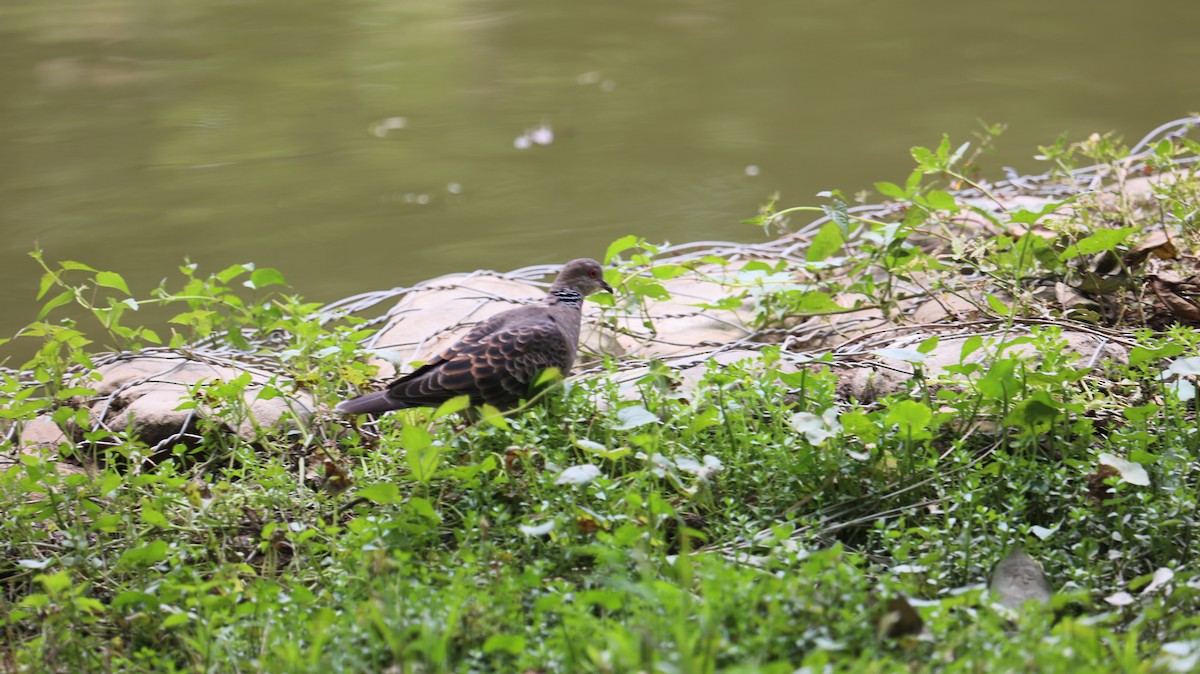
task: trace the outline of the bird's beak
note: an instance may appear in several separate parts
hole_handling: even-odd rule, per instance
[[[611,294],[615,294],[615,292],[611,286],[606,282],[602,280],[601,283],[601,289]]]

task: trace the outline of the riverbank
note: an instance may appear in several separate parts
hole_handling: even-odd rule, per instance
[[[877,184],[886,204],[857,204],[835,193],[813,209],[767,209],[758,220],[779,238],[759,246],[713,242],[661,247],[631,236],[613,243],[603,257],[617,295],[588,303],[582,363],[562,391],[525,411],[468,425],[434,411],[411,411],[364,425],[328,414],[329,403],[423,360],[476,320],[540,294],[549,268],[457,275],[317,307],[271,291],[284,287],[278,272],[238,265],[209,276],[187,269],[177,290],[133,301],[119,273],[46,262],[44,319],[23,336],[43,344],[34,360],[7,373],[0,505],[17,516],[3,524],[4,663],[20,670],[489,671],[794,671],[799,667],[851,669],[1112,669],[1185,669],[1198,657],[1193,529],[1200,473],[1194,381],[1199,368],[1197,146],[1177,126],[1164,129],[1126,153],[1100,135],[1056,150],[1055,173],[988,185],[971,179],[974,157],[949,144],[912,152],[917,165],[906,185]],[[133,305],[147,300],[180,307],[167,331],[132,326]],[[68,308],[99,324],[100,338],[57,320]]]

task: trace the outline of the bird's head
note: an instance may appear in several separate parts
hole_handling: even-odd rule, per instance
[[[580,258],[568,262],[559,273],[550,290],[561,289],[572,289],[585,296],[601,290],[612,293],[613,289],[604,280],[603,269],[598,261],[587,258]]]

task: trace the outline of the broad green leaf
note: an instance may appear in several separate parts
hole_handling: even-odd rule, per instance
[[[223,283],[228,283],[233,279],[249,270],[247,266],[239,264],[234,264],[217,273],[215,277]]]
[[[414,496],[405,504],[405,508],[412,511],[419,516],[434,522],[441,522],[442,518],[430,501],[424,498]]]
[[[388,482],[373,484],[358,490],[356,496],[360,498],[364,498],[379,504],[391,504],[400,502],[399,488],[396,484]]]
[[[885,419],[886,423],[899,425],[903,431],[926,429],[932,419],[932,412],[926,405],[920,402],[911,400],[903,400],[893,403],[888,409],[888,413]]]
[[[495,407],[486,403],[480,406],[481,420],[501,430],[506,430],[510,428],[510,424],[502,412]]]
[[[36,297],[37,300],[41,300],[58,279],[57,275],[51,272],[46,272],[41,276],[39,291]]]
[[[140,515],[143,521],[154,526],[165,527],[169,526],[169,522],[159,510],[155,509],[147,504],[143,504]]]
[[[1158,348],[1154,349],[1138,346],[1131,349],[1129,356],[1130,365],[1137,365],[1149,361],[1176,356],[1181,354],[1185,351],[1185,347],[1181,344],[1177,342],[1170,342]]]
[[[664,264],[655,266],[650,269],[651,275],[655,278],[661,280],[666,280],[674,278],[688,271],[687,267],[677,264]]]
[[[271,268],[261,268],[253,271],[251,275],[250,281],[255,288],[259,288],[271,285],[287,285],[285,278],[277,269]]]
[[[926,196],[926,200],[929,206],[934,209],[955,212],[959,211],[959,206],[953,196],[944,191],[938,190],[932,190]]]
[[[440,405],[433,414],[434,419],[440,418],[462,411],[470,407],[470,397],[466,395],[462,395],[448,400]]]
[[[41,583],[47,592],[52,595],[59,594],[71,586],[71,581],[69,572],[65,571],[60,571],[53,574],[38,574],[33,577],[34,581]]]
[[[987,303],[994,312],[1001,316],[1007,316],[1012,313],[1012,309],[1002,301],[990,293],[986,293],[986,299]]]
[[[46,317],[54,309],[64,305],[70,303],[74,296],[73,290],[66,290],[45,303],[39,313],[37,319],[40,320]]]
[[[960,358],[960,362],[965,362],[969,356],[983,346],[983,338],[977,335],[973,335],[964,341],[961,351]]]
[[[482,649],[485,654],[489,654],[498,651],[504,651],[514,655],[520,655],[525,652],[526,642],[524,637],[519,635],[493,634],[484,643]]]
[[[550,367],[541,371],[531,386],[532,390],[539,390],[544,387],[558,382],[562,380],[562,373],[557,367]]]
[[[185,611],[180,611],[169,615],[160,622],[160,628],[167,629],[188,623],[191,620],[189,614]]]
[[[933,152],[925,147],[916,146],[910,149],[910,154],[922,170],[936,169],[937,160]]]
[[[1114,229],[1102,229],[1093,234],[1082,239],[1075,244],[1066,248],[1059,256],[1059,260],[1067,260],[1079,255],[1090,255],[1101,252],[1114,250],[1117,246],[1125,241],[1131,234],[1141,231],[1139,227],[1127,227]]]
[[[125,281],[121,275],[115,272],[102,271],[95,274],[95,283],[99,286],[112,288],[120,290],[127,294],[131,293]]]
[[[934,351],[940,343],[940,337],[936,335],[923,340],[917,347],[917,351],[924,354],[928,354]]]
[[[820,291],[809,291],[799,293],[787,292],[787,299],[793,311],[798,314],[811,314],[832,312],[845,309],[832,300],[828,293]]]
[[[1017,361],[1010,359],[1002,359],[993,364],[979,381],[978,386],[979,391],[988,398],[1001,401],[1010,399],[1019,389],[1021,385],[1014,375],[1017,365]]]
[[[607,249],[604,258],[604,263],[608,264],[618,255],[624,251],[638,246],[639,238],[633,235],[627,235],[612,242]]]
[[[892,198],[902,200],[908,197],[904,189],[893,183],[889,182],[876,182],[874,185],[875,188],[881,195]]]
[[[157,540],[138,547],[128,550],[119,557],[119,565],[126,567],[148,565],[160,562],[168,557],[169,546],[165,541]]]
[[[60,263],[60,267],[65,270],[79,270],[91,272],[96,272],[97,270],[86,264],[71,260],[67,260]]]
[[[422,450],[430,446],[432,442],[432,437],[429,432],[419,426],[409,424],[403,427],[401,433],[401,445],[407,451],[417,451]]]
[[[1123,416],[1131,421],[1138,422],[1144,422],[1156,416],[1163,406],[1156,403],[1148,403],[1144,405],[1124,407],[1121,411]]]
[[[806,253],[806,259],[810,262],[823,261],[840,250],[844,242],[841,226],[834,222],[826,222],[812,239]]]
[[[1055,418],[1061,414],[1060,406],[1044,391],[1039,391],[1016,404],[1004,420],[1005,424],[1018,426],[1033,431],[1043,431],[1049,428]]]

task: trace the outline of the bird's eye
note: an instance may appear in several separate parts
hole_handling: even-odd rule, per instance
[[[593,269],[589,271],[589,277],[594,278],[598,277],[597,276],[597,271]]]

